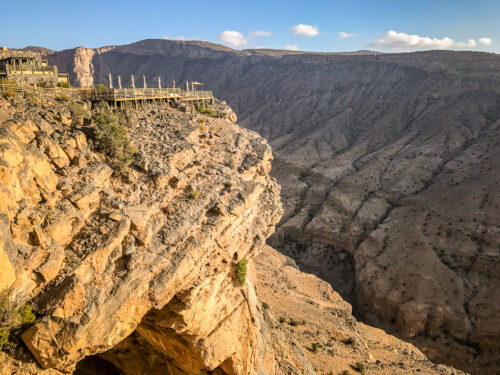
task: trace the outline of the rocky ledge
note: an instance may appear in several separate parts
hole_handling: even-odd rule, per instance
[[[234,264],[259,252],[281,214],[278,185],[268,174],[272,157],[270,147],[256,134],[233,125],[230,121],[154,107],[125,115],[130,138],[137,149],[133,165],[126,177],[115,177],[104,156],[91,150],[87,136],[93,128],[73,121],[64,99],[36,106],[18,98],[1,102],[0,166],[1,286],[11,288],[11,298],[18,303],[31,302],[39,318],[22,336],[22,340],[42,368],[70,372],[85,358],[99,353],[124,373],[162,373],[168,369],[176,373],[201,374],[217,369],[218,373],[247,374],[256,366],[254,316],[255,300],[250,284],[241,287],[234,279]]]

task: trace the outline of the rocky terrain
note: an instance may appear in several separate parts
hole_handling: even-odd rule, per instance
[[[278,186],[268,174],[271,158],[270,148],[262,138],[223,119],[210,120],[176,111],[156,108],[125,116],[130,138],[137,148],[133,167],[124,178],[116,177],[103,155],[89,148],[91,127],[73,119],[65,101],[34,105],[17,98],[11,102],[1,101],[1,162],[2,263],[1,286],[11,288],[10,298],[17,303],[31,302],[38,317],[37,322],[22,334],[22,341],[43,368],[67,372],[86,373],[97,362],[105,358],[110,367],[128,374],[174,373],[179,374],[250,374],[263,365],[268,373],[282,373],[275,362],[259,363],[268,346],[258,346],[257,337],[264,339],[255,325],[256,298],[249,282],[242,287],[234,281],[234,264],[257,254],[282,214]],[[13,351],[14,360],[30,358],[24,349]],[[91,357],[101,352],[99,359]]]
[[[414,343],[435,361],[449,363],[477,374],[495,374],[500,366],[500,322],[499,235],[500,191],[499,187],[500,57],[494,54],[466,52],[438,51],[403,54],[382,54],[366,52],[355,55],[309,53],[263,50],[236,51],[209,43],[147,40],[133,44],[92,51],[91,64],[74,64],[84,52],[81,48],[48,55],[50,62],[71,73],[74,84],[90,85],[106,81],[109,72],[121,76],[125,85],[130,74],[145,75],[150,85],[159,74],[163,82],[193,80],[202,82],[233,107],[242,125],[269,139],[275,155],[273,174],[281,185],[284,214],[270,244],[296,260],[301,269],[315,273],[332,284],[335,290],[354,305],[355,315],[367,322],[388,330]],[[81,71],[86,72],[85,81],[77,78]]]
[[[324,281],[299,271],[294,262],[264,244],[282,214],[278,186],[270,174],[272,151],[263,138],[232,123],[235,114],[220,102],[228,118],[213,118],[194,112],[192,107],[181,106],[177,109],[149,106],[141,110],[116,112],[135,148],[132,165],[124,175],[116,174],[108,157],[96,148],[96,120],[91,120],[89,103],[77,103],[84,113],[75,109],[75,98],[46,99],[42,102],[29,96],[0,99],[0,289],[8,288],[10,300],[17,306],[30,306],[36,314],[36,321],[22,327],[21,342],[14,338],[0,353],[0,375],[123,374],[231,374],[330,374],[345,371],[372,374],[462,374],[451,368],[431,363],[418,349],[381,331],[357,322],[351,314],[351,307]],[[238,265],[248,258],[248,277],[243,286],[238,281]],[[0,305],[0,326],[3,330],[6,310]],[[91,114],[105,111],[97,106]]]

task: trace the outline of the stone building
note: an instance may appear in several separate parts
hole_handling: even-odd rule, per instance
[[[69,83],[68,74],[58,72],[57,66],[49,66],[47,60],[42,58],[39,52],[19,50],[10,50],[3,46],[0,50],[0,79],[6,79],[10,81],[15,81],[20,83],[35,84],[51,87],[60,84]]]

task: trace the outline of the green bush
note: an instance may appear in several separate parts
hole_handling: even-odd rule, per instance
[[[36,320],[36,316],[33,312],[32,310],[32,306],[29,304],[27,304],[23,306],[18,310],[20,317],[22,326],[25,327],[32,325],[35,321]]]
[[[127,130],[120,122],[118,117],[112,113],[109,109],[102,108],[99,112],[92,117],[95,123],[94,140],[94,146],[100,151],[105,153],[108,157],[111,164],[118,175],[125,175],[132,161],[132,156],[136,151],[129,139]]]
[[[0,293],[0,350],[2,350],[13,346],[15,341],[19,339],[19,335],[26,329],[34,323],[36,319],[35,315],[32,311],[31,305],[27,304],[17,309],[9,300],[7,291],[4,291]]]
[[[69,102],[70,100],[69,96],[68,96],[64,94],[60,95],[59,95],[58,99],[65,102]]]
[[[286,319],[284,316],[282,316],[279,318],[279,322],[282,324],[285,323]]]
[[[205,106],[203,105],[199,105],[198,107],[198,111],[201,113],[203,113],[213,117],[215,116],[214,110],[210,108],[205,108]]]
[[[96,86],[97,91],[107,91],[108,89],[104,84],[100,83]]]
[[[10,333],[9,329],[5,328],[0,328],[0,351],[9,346],[10,342],[9,338],[10,334]]]
[[[265,310],[269,309],[269,307],[270,307],[268,303],[264,302],[262,304],[262,308]]]
[[[200,192],[196,190],[191,190],[189,193],[190,198],[195,200],[199,198]]]
[[[59,82],[58,85],[59,87],[64,88],[70,88],[70,86],[69,82],[65,81],[66,82]]]
[[[83,105],[76,103],[71,103],[68,107],[69,110],[74,118],[79,118],[83,119],[88,118],[89,114],[88,112]]]
[[[242,258],[238,263],[234,264],[234,270],[237,282],[242,286],[245,284],[247,273],[247,263],[248,263],[246,258]]]

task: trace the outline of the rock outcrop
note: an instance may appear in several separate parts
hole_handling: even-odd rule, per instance
[[[163,80],[193,80],[203,82],[234,108],[243,126],[256,131],[269,140],[275,154],[272,173],[281,185],[284,215],[270,244],[294,258],[302,270],[313,272],[331,283],[336,291],[353,304],[356,316],[413,342],[435,361],[449,363],[477,374],[490,374],[499,367],[500,317],[498,296],[499,238],[499,190],[500,56],[488,53],[436,51],[401,54],[364,53],[355,55],[253,50],[237,51],[202,43],[158,40],[145,40],[93,56],[95,82],[105,82],[108,72],[124,77],[145,75],[150,83],[160,74]],[[57,52],[48,58],[68,72],[75,68]]]
[[[3,100],[1,110],[7,120],[1,124],[2,202],[2,268],[2,284],[11,286],[11,298],[18,302],[31,301],[39,317],[38,322],[22,334],[22,340],[43,368],[69,372],[84,357],[99,354],[127,374],[152,373],[165,370],[187,374],[215,372],[231,374],[253,374],[259,361],[256,354],[255,299],[251,284],[241,287],[233,279],[234,264],[259,252],[281,215],[278,186],[268,174],[272,157],[270,148],[262,138],[223,119],[213,119],[157,108],[130,114],[127,120],[130,137],[138,149],[134,166],[125,179],[115,177],[102,156],[89,148],[86,134],[93,128],[62,124],[60,117],[70,116],[65,102],[46,104],[43,108],[28,106],[24,100],[17,99],[10,103]],[[140,359],[149,365],[138,371],[128,364],[135,363],[140,367]],[[141,342],[141,346],[134,345],[127,351],[129,342]]]

